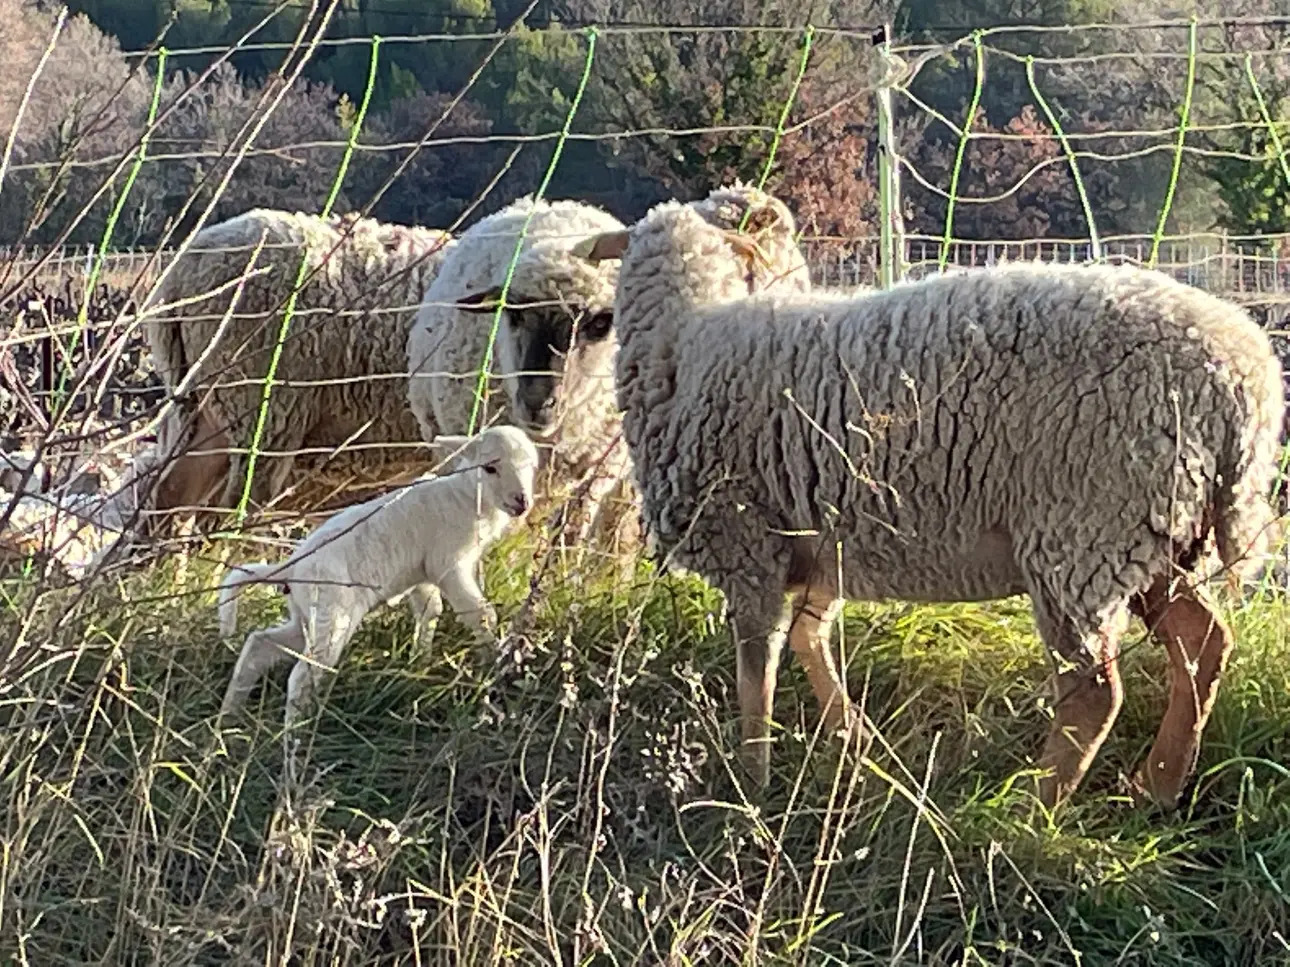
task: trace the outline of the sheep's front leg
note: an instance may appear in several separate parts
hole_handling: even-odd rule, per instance
[[[743,597],[728,594],[731,631],[736,644],[737,664],[737,686],[741,715],[741,757],[747,769],[759,786],[765,786],[769,781],[770,759],[770,729],[779,662],[786,634],[789,615],[781,592],[772,596],[763,595]]]
[[[461,564],[443,576],[439,584],[443,596],[452,607],[459,620],[474,629],[476,643],[485,644],[496,640],[497,618],[495,610],[485,597],[472,574],[471,565]]]
[[[1039,799],[1050,810],[1061,804],[1076,790],[1109,733],[1124,699],[1118,664],[1119,639],[1127,625],[1128,609],[1122,606],[1108,614],[1099,629],[1084,631],[1071,617],[1052,604],[1053,596],[1032,593],[1038,629],[1044,642],[1058,659],[1074,666],[1056,671],[1053,679],[1055,696],[1054,717],[1039,763],[1045,774],[1039,782]]]
[[[413,653],[424,654],[430,649],[443,608],[442,596],[437,586],[428,582],[414,586],[408,593],[408,606],[412,613],[415,621],[412,643]]]

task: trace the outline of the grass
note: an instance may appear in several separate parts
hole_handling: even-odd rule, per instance
[[[657,577],[642,563],[630,585],[608,574],[569,575],[542,590],[530,638],[502,657],[470,651],[463,632],[447,618],[429,655],[409,654],[410,618],[401,608],[374,612],[353,642],[313,735],[310,788],[289,804],[280,798],[282,675],[219,735],[211,724],[239,644],[216,638],[211,566],[200,565],[181,590],[168,563],[105,578],[85,596],[10,578],[3,641],[31,617],[0,685],[0,780],[5,811],[0,846],[0,962],[7,964],[957,964],[1270,964],[1290,962],[1290,659],[1285,601],[1270,598],[1229,613],[1240,641],[1204,743],[1200,777],[1183,809],[1167,818],[1128,805],[1119,781],[1145,752],[1164,706],[1164,658],[1135,625],[1125,659],[1127,706],[1074,803],[1053,822],[1032,804],[1028,772],[1046,726],[1046,664],[1024,599],[982,606],[849,605],[844,623],[851,684],[885,738],[859,763],[813,732],[816,706],[799,668],[786,661],[780,682],[772,787],[758,798],[735,768],[734,660],[718,618],[719,598],[696,578]],[[489,557],[488,589],[505,618],[527,594],[531,552],[518,538]],[[247,594],[240,628],[277,618],[269,592]]]

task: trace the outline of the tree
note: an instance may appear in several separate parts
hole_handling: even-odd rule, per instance
[[[588,111],[598,130],[613,137],[605,140],[602,152],[611,164],[657,184],[668,194],[686,198],[705,193],[713,184],[733,177],[754,178],[765,164],[771,141],[771,132],[790,96],[801,59],[804,26],[814,18],[822,22],[830,16],[863,18],[873,16],[881,3],[795,4],[782,0],[740,0],[714,8],[695,0],[635,0],[627,4],[605,0],[567,0],[558,7],[559,17],[579,22],[614,20],[672,25],[699,25],[731,28],[609,34],[602,39],[589,90]]]
[[[871,98],[860,94],[837,98],[830,87],[813,80],[803,85],[796,104],[794,131],[785,137],[779,148],[775,170],[768,186],[794,210],[801,231],[808,235],[843,239],[876,235],[879,221],[876,163],[872,147],[876,137]]]
[[[1041,238],[1053,234],[1078,237],[1086,233],[1085,221],[1068,165],[1051,129],[1038,118],[1034,108],[1028,105],[1000,129],[978,116],[964,154],[958,184],[953,235],[957,238],[998,239]],[[912,231],[935,235],[943,233],[948,205],[946,197],[906,180],[906,196],[916,214]],[[937,186],[948,195],[958,145],[930,144],[918,156],[923,166],[937,171]]]
[[[90,199],[141,135],[153,86],[146,74],[132,69],[115,41],[101,32],[83,15],[69,17],[55,39],[55,19],[34,3],[21,0],[0,0],[0,54],[5,60],[4,80],[0,82],[0,122],[7,134],[14,127],[25,90],[48,43],[55,40],[50,57],[32,85],[30,97],[16,133],[11,169],[0,192],[0,229],[6,242],[47,242],[69,229],[68,242],[99,242],[108,213],[125,180],[122,174],[91,208]]]
[[[385,220],[410,224],[447,227],[466,211],[506,160],[507,150],[498,143],[452,143],[454,138],[487,138],[493,125],[479,105],[467,99],[458,103],[374,207],[371,214]],[[415,143],[442,117],[452,99],[448,95],[421,93],[395,101],[388,110],[370,120],[364,142],[376,146]],[[354,205],[365,204],[403,161],[410,149],[371,151],[371,157],[355,167],[350,192]]]
[[[327,85],[299,81],[282,94],[282,100],[270,114],[215,205],[209,221],[227,218],[253,207],[272,207],[290,210],[319,211],[339,169],[345,135],[337,109],[337,94]],[[243,83],[231,65],[221,64],[161,125],[154,141],[156,153],[179,156],[151,164],[146,192],[155,202],[136,227],[140,237],[153,238],[194,193],[198,201],[190,207],[185,223],[199,216],[231,166],[238,148],[246,139],[247,122],[264,116],[272,98],[263,98],[265,89]],[[193,77],[185,72],[172,79],[162,105],[168,106]],[[338,210],[344,210],[348,202],[343,195]]]
[[[1205,59],[1198,65],[1197,84],[1201,127],[1208,128],[1195,138],[1208,150],[1200,168],[1211,181],[1222,207],[1217,219],[1224,228],[1241,235],[1290,233],[1290,62],[1283,53],[1290,42],[1290,27],[1282,21],[1257,21],[1277,11],[1257,0],[1245,0],[1227,13],[1235,19],[1217,28],[1219,37],[1208,45],[1229,52],[1227,57]],[[1274,139],[1269,123],[1277,130]],[[1278,52],[1270,57],[1260,52]]]

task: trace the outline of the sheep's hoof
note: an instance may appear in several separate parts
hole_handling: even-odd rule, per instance
[[[1144,808],[1155,808],[1165,813],[1176,811],[1181,800],[1183,783],[1151,782],[1150,771],[1145,763],[1136,770],[1128,781],[1128,793],[1136,806]]]
[[[771,747],[769,736],[762,738],[744,740],[741,750],[741,760],[745,770],[757,789],[764,789],[769,785],[770,775],[770,763]]]

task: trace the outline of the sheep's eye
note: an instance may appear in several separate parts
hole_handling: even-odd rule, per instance
[[[498,473],[496,466],[492,465],[484,465],[483,468],[486,474],[495,475]]]
[[[602,312],[594,315],[582,322],[580,326],[580,332],[587,340],[598,341],[605,338],[612,328],[613,316],[611,312]]]

